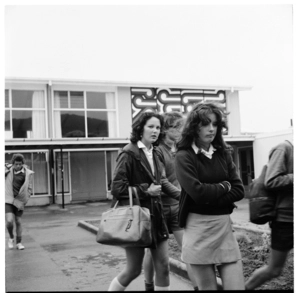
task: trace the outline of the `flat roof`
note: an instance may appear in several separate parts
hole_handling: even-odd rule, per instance
[[[253,86],[228,85],[190,84],[172,83],[150,82],[121,81],[114,81],[92,80],[66,79],[46,78],[30,78],[12,77],[8,77],[4,79],[6,83],[28,83],[47,84],[51,85],[60,84],[58,85],[65,84],[73,85],[80,84],[98,86],[104,86],[127,87],[137,87],[144,88],[142,87],[151,88],[170,88],[193,89],[211,89],[228,90],[232,91],[236,90],[240,91],[245,90],[251,90]]]
[[[5,140],[5,146],[16,146],[20,145],[24,146],[35,145],[79,145],[77,146],[84,145],[93,145],[97,144],[101,145],[108,144],[126,144],[130,142],[129,138],[82,138],[72,138],[50,139],[52,138],[46,139],[30,139],[20,138]],[[244,135],[232,136],[224,135],[224,140],[228,142],[232,141],[233,142],[252,141],[256,140],[254,135]]]

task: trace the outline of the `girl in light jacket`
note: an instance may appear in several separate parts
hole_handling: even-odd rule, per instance
[[[25,166],[25,160],[23,154],[14,154],[11,161],[11,165],[7,164],[5,166],[5,209],[6,227],[9,234],[8,247],[11,250],[14,246],[14,235],[13,233],[14,221],[16,226],[16,249],[22,250],[26,247],[21,243],[22,237],[22,228],[21,219],[24,209],[24,208],[32,193],[33,172]]]

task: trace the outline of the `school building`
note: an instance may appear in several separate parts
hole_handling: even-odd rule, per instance
[[[27,205],[32,206],[36,205],[61,204],[106,200],[111,197],[110,192],[110,185],[118,151],[129,142],[132,122],[139,118],[142,112],[155,110],[161,113],[171,111],[179,111],[185,114],[189,112],[193,104],[202,101],[210,101],[219,102],[231,114],[227,116],[228,131],[224,136],[226,142],[234,148],[234,160],[246,189],[259,170],[261,158],[256,152],[260,153],[260,148],[270,149],[275,141],[292,137],[292,129],[285,133],[276,135],[275,139],[261,137],[257,140],[257,134],[241,134],[239,98],[239,91],[251,90],[251,87],[160,84],[125,82],[86,81],[80,80],[5,78],[5,161],[9,162],[14,153],[20,153],[24,154],[27,166],[35,172],[33,194]],[[255,160],[259,160],[256,167]],[[271,143],[267,146],[266,141]]]

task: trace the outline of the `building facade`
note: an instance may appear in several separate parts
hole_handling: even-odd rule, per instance
[[[241,177],[246,188],[254,177],[253,142],[256,136],[242,134],[240,124],[239,92],[243,90],[250,90],[250,87],[153,84],[91,81],[26,79],[7,78],[5,82],[5,162],[9,161],[14,153],[20,152],[25,155],[27,165],[35,172],[33,194],[27,205],[46,205],[54,203],[62,204],[91,201],[105,200],[110,198],[110,186],[118,152],[121,148],[129,142],[132,123],[145,111],[156,111],[160,113],[171,111],[179,111],[185,114],[189,112],[193,104],[202,101],[218,102],[230,113],[227,118],[228,132],[224,135],[225,141],[233,147],[234,151],[233,156]]]

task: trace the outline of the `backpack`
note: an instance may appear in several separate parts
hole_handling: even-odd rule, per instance
[[[255,178],[251,184],[250,182],[249,191],[249,202],[250,222],[260,225],[265,224],[270,221],[274,220],[276,215],[276,206],[277,196],[271,191],[266,189],[264,183],[267,170],[267,165],[264,165],[260,175],[256,180]]]

